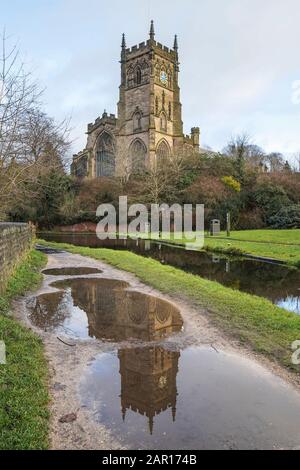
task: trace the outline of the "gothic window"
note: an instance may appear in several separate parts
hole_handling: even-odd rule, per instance
[[[146,156],[147,150],[145,145],[142,140],[138,139],[137,139],[131,144],[130,149],[130,153],[132,165],[132,171],[133,173],[137,173],[142,172],[145,168],[146,160]]]
[[[78,177],[83,177],[87,176],[88,170],[88,161],[87,156],[85,156],[81,158],[80,159],[77,163],[76,161],[75,171],[75,175]]]
[[[142,74],[141,69],[139,66],[136,68],[135,75],[135,79],[136,85],[140,85],[142,81]]]
[[[162,140],[157,147],[156,153],[157,159],[159,164],[164,162],[170,155],[170,152],[169,147],[165,140]]]
[[[127,83],[128,87],[130,87],[134,86],[134,71],[132,66],[130,66],[127,72]]]
[[[169,102],[168,109],[168,116],[169,120],[171,120],[172,114],[172,107],[171,102]]]
[[[168,87],[171,88],[172,88],[172,75],[169,71],[168,76]]]
[[[155,114],[158,115],[159,107],[159,101],[157,96],[156,95],[155,102]]]
[[[162,109],[165,109],[165,91],[163,91],[162,94]]]
[[[113,138],[108,132],[104,131],[100,136],[97,143],[96,152],[96,177],[105,176],[113,176],[115,172],[115,150]]]
[[[159,81],[160,79],[160,67],[158,63],[157,63],[155,68],[155,72],[156,80]]]
[[[166,132],[167,130],[167,120],[166,115],[163,111],[160,116],[160,129]]]
[[[136,111],[133,117],[133,127],[134,131],[139,130],[142,128],[141,122],[142,116],[142,115],[140,111]]]
[[[147,83],[149,78],[149,66],[147,61],[145,59],[142,64],[142,83]]]

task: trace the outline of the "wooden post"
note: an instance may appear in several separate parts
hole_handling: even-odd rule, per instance
[[[226,217],[226,223],[227,237],[230,237],[230,232],[231,228],[230,224],[231,226],[230,212],[227,212]]]

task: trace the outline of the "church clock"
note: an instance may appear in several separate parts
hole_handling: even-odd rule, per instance
[[[160,76],[160,80],[162,84],[166,86],[167,84],[167,75],[165,71],[161,71]]]

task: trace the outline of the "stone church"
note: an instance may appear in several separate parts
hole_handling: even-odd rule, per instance
[[[176,34],[172,50],[156,41],[153,21],[152,20],[148,40],[130,48],[126,48],[125,36],[123,33],[121,49],[121,82],[119,90],[118,115],[104,113],[93,123],[88,124],[87,135],[87,144],[84,150],[73,156],[73,161],[71,167],[72,174],[79,177],[122,176],[138,172],[146,168],[152,168],[186,149],[188,152],[199,151],[200,132],[198,127],[193,127],[189,136],[183,134],[182,112],[180,99],[178,43]]]

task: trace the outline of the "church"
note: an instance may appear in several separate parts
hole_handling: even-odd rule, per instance
[[[130,48],[126,47],[125,35],[122,36],[121,53],[121,78],[117,116],[105,112],[92,123],[88,124],[87,133],[87,143],[85,149],[73,156],[73,161],[71,165],[71,172],[74,176],[93,178],[99,177],[126,176],[148,169],[165,162],[173,156],[182,152],[200,152],[200,131],[198,127],[192,127],[190,136],[183,133],[182,108],[180,100],[178,42],[175,34],[173,50],[156,41],[153,21],[152,20],[148,40]]]

